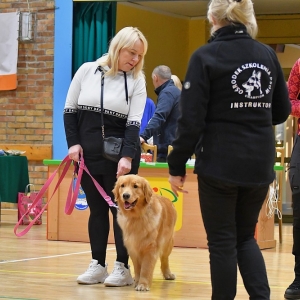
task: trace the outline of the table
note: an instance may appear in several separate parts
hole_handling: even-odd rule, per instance
[[[47,239],[52,240],[74,241],[89,242],[87,227],[89,212],[88,206],[84,202],[82,195],[78,197],[78,205],[76,205],[71,215],[65,215],[64,210],[69,186],[72,179],[73,168],[70,168],[57,191],[54,195],[48,207],[47,216]],[[207,240],[200,209],[198,192],[197,175],[193,173],[194,166],[187,164],[187,178],[185,184],[185,188],[190,193],[181,195],[181,197],[175,205],[178,215],[178,219],[175,228],[174,246],[181,247],[186,247],[207,248]],[[141,162],[139,171],[139,175],[148,179],[151,185],[158,193],[162,192],[166,196],[170,187],[168,180],[168,167],[166,163],[147,163]],[[272,248],[276,246],[276,241],[274,238],[274,217],[269,219],[262,217],[264,213],[262,209],[257,228],[257,242],[261,249]],[[48,176],[50,176],[57,168],[61,160],[44,160],[44,165],[48,165]],[[54,187],[60,172],[58,172],[54,181],[48,189],[48,195],[52,195]],[[112,223],[108,241],[110,243],[114,243]]]
[[[1,202],[5,202],[16,203],[18,202],[18,192],[24,192],[26,187],[29,183],[28,165],[28,161],[26,156],[0,156],[0,222],[1,220]]]

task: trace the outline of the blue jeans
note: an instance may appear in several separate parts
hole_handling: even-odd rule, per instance
[[[210,264],[212,291],[212,300],[230,300],[234,299],[236,295],[237,275],[237,268],[238,266],[245,286],[251,300],[270,300],[270,290],[264,260],[261,252],[254,237],[257,222],[259,213],[268,191],[269,185],[254,187],[237,186],[232,184],[225,183],[221,181],[198,176],[200,204],[204,225],[207,235],[210,258]]]

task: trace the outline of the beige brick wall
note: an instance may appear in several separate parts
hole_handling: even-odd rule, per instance
[[[31,43],[19,43],[18,61],[17,70],[18,86],[16,90],[8,91],[0,91],[0,140],[2,144],[52,144],[52,127],[53,81],[54,47],[54,17],[55,1],[45,0],[29,0],[30,12],[36,12],[37,16],[37,37],[35,42]],[[29,172],[30,182],[35,184],[37,191],[41,188],[47,177],[47,168],[43,165],[42,161],[33,161],[29,163]],[[21,11],[28,12],[28,4],[27,0],[0,0],[0,13]]]

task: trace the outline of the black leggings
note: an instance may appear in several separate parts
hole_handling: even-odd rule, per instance
[[[90,214],[88,224],[88,228],[91,250],[93,259],[98,260],[98,263],[105,267],[107,245],[110,226],[109,219],[109,209],[113,215],[113,222],[114,234],[117,256],[116,260],[123,263],[127,266],[128,262],[128,254],[123,242],[122,232],[116,220],[117,214],[117,208],[110,208],[108,204],[98,191],[95,186],[89,175],[84,172],[81,181],[81,185],[86,195],[87,202],[90,210]],[[110,174],[108,175],[92,175],[111,198],[114,199],[112,191],[116,180],[116,174]]]
[[[269,185],[264,185],[257,187],[244,187],[226,183],[218,180],[210,179],[198,176],[199,188],[200,204],[203,220],[207,235],[210,258],[210,263],[212,290],[212,300],[230,300],[234,299],[236,295],[237,275],[237,265],[243,280],[244,285],[249,295],[251,300],[270,300],[270,292],[264,260],[261,252],[254,238],[255,229],[259,213],[268,191]]]

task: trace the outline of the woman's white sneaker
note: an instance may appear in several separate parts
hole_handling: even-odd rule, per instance
[[[86,272],[79,276],[78,275],[77,282],[80,284],[92,284],[103,283],[108,276],[107,268],[107,264],[106,263],[105,268],[100,265],[97,260],[92,259]]]
[[[125,264],[117,261],[116,260],[114,267],[114,268],[110,275],[105,279],[104,284],[105,286],[114,287],[119,287],[128,285],[132,285],[134,281],[131,275],[130,271],[130,267],[128,265],[128,269],[123,265]]]

